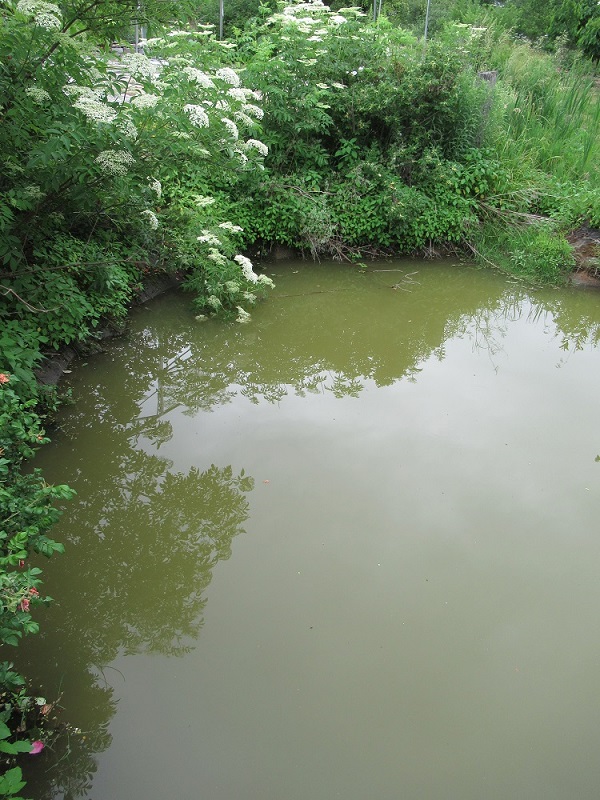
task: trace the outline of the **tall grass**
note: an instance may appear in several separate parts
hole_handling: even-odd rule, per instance
[[[577,64],[568,70],[562,69],[557,58],[550,54],[541,52],[527,43],[513,43],[507,49],[505,37],[500,37],[490,48],[489,60],[499,71],[496,102],[496,125],[490,128],[491,142],[503,159],[518,164],[533,167],[561,181],[591,180],[597,185],[600,181],[600,95],[590,74],[586,74],[585,65]]]

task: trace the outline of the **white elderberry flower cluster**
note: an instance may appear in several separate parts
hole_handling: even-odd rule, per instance
[[[159,74],[159,65],[141,53],[129,53],[122,57],[121,62],[127,74],[134,78],[154,82],[157,78]]]
[[[268,154],[268,149],[267,145],[260,141],[255,139],[248,139],[246,142],[246,147],[250,149],[255,149],[265,158]]]
[[[38,105],[44,105],[49,102],[51,98],[48,92],[38,87],[30,87],[25,89],[25,93],[32,101]]]
[[[158,102],[160,98],[156,95],[149,93],[142,92],[131,99],[131,104],[140,109],[153,108]]]
[[[238,282],[233,280],[225,282],[224,286],[230,294],[237,294],[240,290],[240,286]]]
[[[244,301],[252,305],[256,302],[256,296],[254,293],[247,291],[242,292],[242,297]]]
[[[150,177],[148,177],[149,188],[156,193],[158,199],[160,199],[162,195],[162,186],[161,182],[157,179]]]
[[[264,112],[263,109],[253,104],[245,104],[242,108],[243,112],[248,115],[255,118],[255,119],[262,120],[264,116]]]
[[[87,86],[82,86],[78,85],[74,83],[69,83],[63,86],[63,91],[66,96],[71,97],[76,97],[78,98],[83,97],[95,100],[101,100],[102,96],[100,91]]]
[[[156,230],[159,226],[159,221],[156,215],[153,211],[149,210],[145,210],[141,212],[141,216],[145,218],[148,222],[149,226],[152,230]]]
[[[252,127],[255,125],[255,121],[245,113],[241,111],[236,111],[234,114],[235,119],[239,122],[248,127]]]
[[[188,104],[184,106],[184,110],[188,115],[192,124],[197,127],[209,127],[209,119],[204,108],[200,105]]]
[[[229,220],[225,222],[219,223],[219,227],[230,232],[235,233],[243,232],[243,228],[230,222]]]
[[[206,304],[212,308],[217,311],[223,306],[219,298],[214,295],[210,295],[206,300]]]
[[[218,69],[215,73],[216,77],[235,87],[240,87],[240,79],[237,73],[233,69],[226,67]]]
[[[266,275],[262,274],[260,275],[259,275],[257,279],[257,283],[270,288],[273,288],[275,284],[274,283],[272,279]]]
[[[218,247],[222,246],[221,241],[213,234],[207,230],[203,230],[202,235],[197,237],[197,241],[204,244],[208,244],[214,247]]]
[[[224,266],[227,262],[227,258],[219,251],[215,248],[209,248],[208,260],[209,259],[219,266]]]
[[[215,84],[207,74],[200,70],[190,66],[186,66],[183,70],[184,74],[186,74],[189,80],[195,82],[201,87],[210,89],[215,88]]]
[[[60,9],[57,5],[41,0],[20,0],[16,8],[17,12],[21,13],[27,16],[33,17],[34,24],[48,31],[55,30],[60,30],[62,27],[62,13]]]
[[[117,113],[114,109],[94,97],[83,94],[82,93],[73,105],[73,107],[81,111],[89,121],[97,123],[103,123],[110,124],[116,119]]]
[[[246,280],[252,283],[257,283],[258,277],[253,270],[253,265],[251,261],[246,257],[238,253],[233,259],[239,266]]]
[[[200,208],[206,207],[215,203],[215,198],[208,196],[197,195],[193,195],[194,201],[196,205]]]
[[[236,124],[230,119],[226,118],[222,118],[221,120],[227,129],[230,135],[236,140],[239,138],[239,132]]]
[[[95,161],[104,172],[117,176],[123,176],[127,174],[129,166],[133,164],[135,160],[131,154],[127,151],[121,150],[107,150],[99,153]]]
[[[129,119],[125,117],[121,117],[117,122],[116,126],[123,134],[127,138],[133,141],[137,139],[138,135],[138,131],[136,127],[133,122]]]
[[[241,87],[237,88],[235,87],[228,90],[227,93],[229,96],[240,102],[245,103],[248,95],[251,94],[251,90]]]

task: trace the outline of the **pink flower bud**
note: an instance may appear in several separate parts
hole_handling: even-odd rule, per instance
[[[42,741],[38,740],[32,742],[31,751],[30,749],[30,754],[38,754],[43,750],[45,745]]]

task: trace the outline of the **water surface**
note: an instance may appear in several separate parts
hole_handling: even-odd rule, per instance
[[[62,718],[77,729],[37,762],[28,789],[37,798],[229,800],[532,800],[597,799],[600,790],[597,608],[600,604],[599,480],[600,308],[599,295],[583,290],[529,290],[493,273],[454,263],[398,262],[375,264],[365,272],[343,265],[292,263],[267,269],[278,285],[271,299],[254,310],[250,324],[194,320],[186,295],[168,294],[133,313],[130,335],[74,370],[71,383],[76,403],[61,415],[59,428],[38,461],[50,482],[67,482],[79,492],[55,532],[68,551],[46,565],[46,587],[57,602],[39,615],[43,634],[28,641],[20,656],[30,674],[44,677],[47,697],[61,696]]]

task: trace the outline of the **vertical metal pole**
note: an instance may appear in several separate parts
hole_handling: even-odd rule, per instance
[[[427,0],[426,15],[425,23],[424,38],[424,45],[425,47],[427,42],[428,26],[429,19],[430,5],[430,0]]]
[[[219,39],[223,41],[223,33],[224,11],[224,0],[219,0]]]

